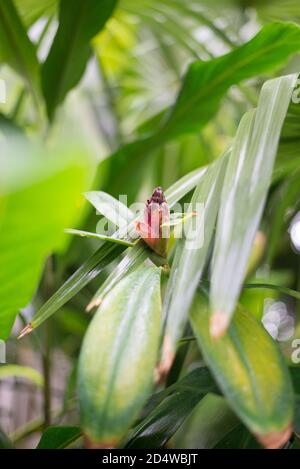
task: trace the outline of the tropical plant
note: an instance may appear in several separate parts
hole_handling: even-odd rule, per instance
[[[299,97],[300,7],[292,0],[282,9],[280,1],[248,2],[242,1],[118,0],[1,0],[0,5],[0,94],[3,98],[0,110],[0,338],[7,343],[7,364],[0,366],[0,381],[12,376],[29,380],[43,393],[43,413],[0,439],[0,447],[21,446],[30,434],[38,434],[37,448],[93,447],[100,448],[280,448],[300,447],[300,420],[299,237],[299,156],[300,127]],[[57,370],[53,358],[58,349],[69,363],[69,378],[64,381],[64,397],[59,409],[54,408],[52,376]],[[40,371],[15,358],[28,347],[41,359]]]

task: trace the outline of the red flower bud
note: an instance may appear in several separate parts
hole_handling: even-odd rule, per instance
[[[168,225],[170,218],[169,208],[165,198],[164,193],[161,187],[157,187],[154,191],[150,199],[147,200],[144,212],[144,222],[137,222],[136,229],[139,234],[149,247],[162,257],[166,257],[168,242],[170,235],[170,229]]]

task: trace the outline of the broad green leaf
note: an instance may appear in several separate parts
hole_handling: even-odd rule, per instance
[[[78,376],[78,391],[80,404],[81,424],[86,438],[92,447],[115,447],[124,436],[143,406],[151,391],[154,377],[154,369],[158,352],[160,332],[161,310],[160,285],[160,268],[152,266],[143,266],[126,277],[113,288],[105,298],[90,325],[84,339],[79,361]]]
[[[48,117],[52,121],[57,106],[62,102],[69,91],[78,84],[83,75],[88,61],[91,55],[90,41],[103,27],[105,23],[112,13],[117,1],[115,0],[73,0],[73,2],[60,0],[59,23],[58,29],[47,58],[42,68],[42,87],[47,107]]]
[[[286,62],[289,55],[300,50],[300,28],[292,23],[274,23],[266,26],[250,41],[227,54],[207,62],[199,61],[193,63],[189,68],[179,95],[167,121],[163,127],[164,138],[178,137],[178,133],[196,131],[206,123],[217,110],[221,99],[229,87],[251,77],[273,70]]]
[[[0,62],[8,64],[20,74],[36,100],[39,92],[39,66],[35,51],[35,49],[28,36],[12,0],[1,0],[0,5]]]
[[[106,193],[101,191],[93,191],[87,192],[85,194],[86,199],[94,206],[99,213],[103,215],[114,224],[118,227],[126,225],[133,219],[134,215],[132,212],[125,204]]]
[[[116,267],[102,284],[93,297],[91,301],[87,307],[87,311],[89,311],[93,308],[100,305],[103,299],[108,292],[123,278],[128,274],[133,271],[141,265],[150,255],[150,249],[140,240],[137,245],[130,249],[128,253],[119,263]]]
[[[103,241],[103,245],[86,261],[78,269],[54,294],[41,308],[34,316],[28,326],[22,331],[21,336],[30,332],[51,316],[77,293],[88,283],[96,277],[108,264],[122,253],[126,246],[116,245]],[[192,190],[198,183],[205,173],[206,168],[201,168],[186,175],[169,188],[165,193],[170,209],[178,201]],[[130,240],[135,234],[134,222],[131,222],[129,225],[115,232],[114,236]]]
[[[165,330],[165,342],[166,348],[163,352],[162,363],[165,359],[170,364],[169,354],[175,354],[177,342],[183,334],[185,325],[188,319],[188,312],[199,283],[202,273],[208,259],[220,201],[220,196],[223,179],[229,154],[227,153],[212,165],[207,171],[195,190],[187,213],[196,213],[195,217],[191,218],[183,225],[184,239],[179,242],[172,265],[170,277],[165,297],[164,306],[164,315],[167,319]]]
[[[281,131],[297,77],[295,74],[266,82],[262,89],[256,111],[249,111],[243,118],[240,124],[227,168],[223,187],[214,248],[211,281],[210,301],[212,310],[211,333],[216,337],[220,336],[228,326],[237,301],[246,272],[248,262],[255,236],[259,226],[272,176],[273,166],[277,151]]]
[[[81,436],[81,431],[79,427],[73,426],[49,426],[42,435],[36,449],[62,449],[67,447]]]
[[[62,147],[49,151],[37,145],[31,145],[24,140],[18,140],[14,137],[10,140],[1,142],[0,171],[0,338],[6,339],[17,314],[31,300],[40,279],[45,259],[51,252],[61,250],[66,240],[66,236],[63,232],[64,227],[75,221],[78,201],[86,183],[87,171],[87,163],[82,156],[86,155],[84,147]]]
[[[264,446],[277,448],[284,444],[289,437],[292,429],[293,409],[293,398],[291,380],[284,359],[275,343],[262,326],[253,316],[240,309],[236,311],[229,328],[222,337],[216,340],[211,337],[209,329],[209,312],[208,305],[204,299],[196,297],[196,306],[191,312],[191,322],[204,358],[221,390],[233,409],[242,421]]]
[[[158,448],[163,446],[174,434],[205,395],[210,392],[218,392],[215,384],[206,368],[197,368],[162,393],[158,403],[142,422],[135,428],[125,447],[134,449],[141,448]]]
[[[136,174],[144,164],[146,158],[154,149],[172,139],[177,139],[180,135],[191,132],[198,132],[213,116],[218,110],[221,100],[230,87],[254,76],[272,71],[285,63],[290,55],[300,50],[300,27],[291,23],[273,23],[264,27],[254,38],[227,54],[208,61],[196,61],[190,65],[175,103],[165,114],[156,133],[123,146],[112,155],[114,162],[112,169],[114,173],[113,186],[110,190],[114,193],[120,189],[121,184],[130,177],[131,168],[134,166]]]
[[[0,380],[9,377],[19,377],[26,378],[31,381],[38,386],[41,387],[44,385],[44,381],[43,377],[40,372],[39,372],[33,368],[25,366],[17,365],[9,364],[11,365],[2,365],[0,368]]]
[[[82,230],[72,229],[64,229],[65,233],[76,235],[82,237],[86,237],[99,240],[113,243],[131,247],[134,246],[134,243],[121,239],[115,238],[111,236],[106,236],[98,233],[88,232]]]

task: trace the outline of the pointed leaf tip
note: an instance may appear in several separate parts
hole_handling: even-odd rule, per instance
[[[228,327],[229,323],[227,315],[222,311],[217,311],[211,316],[210,321],[210,334],[213,339],[218,339],[222,337],[225,333]]]
[[[18,339],[21,339],[22,338],[33,331],[33,328],[31,324],[29,323],[26,327],[22,329],[18,337]]]
[[[256,437],[261,444],[267,449],[277,449],[282,447],[289,439],[293,431],[292,424],[289,424],[286,428],[280,431],[275,431],[264,435],[258,434],[256,434]]]

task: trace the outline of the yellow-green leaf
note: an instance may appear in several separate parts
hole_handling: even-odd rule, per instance
[[[78,386],[81,415],[81,423],[88,445],[94,447],[115,447],[134,421],[149,395],[152,385],[159,344],[161,307],[160,290],[160,269],[152,265],[144,265],[127,276],[113,288],[104,300],[94,317],[85,336],[80,356]]]
[[[264,446],[273,448],[281,446],[290,437],[293,414],[293,397],[291,381],[284,359],[275,343],[262,326],[253,316],[239,308],[234,315],[230,326],[224,336],[216,340],[211,337],[209,330],[209,313],[206,301],[196,298],[197,308],[193,308],[191,315],[192,326],[203,355],[218,384],[234,411]]]

